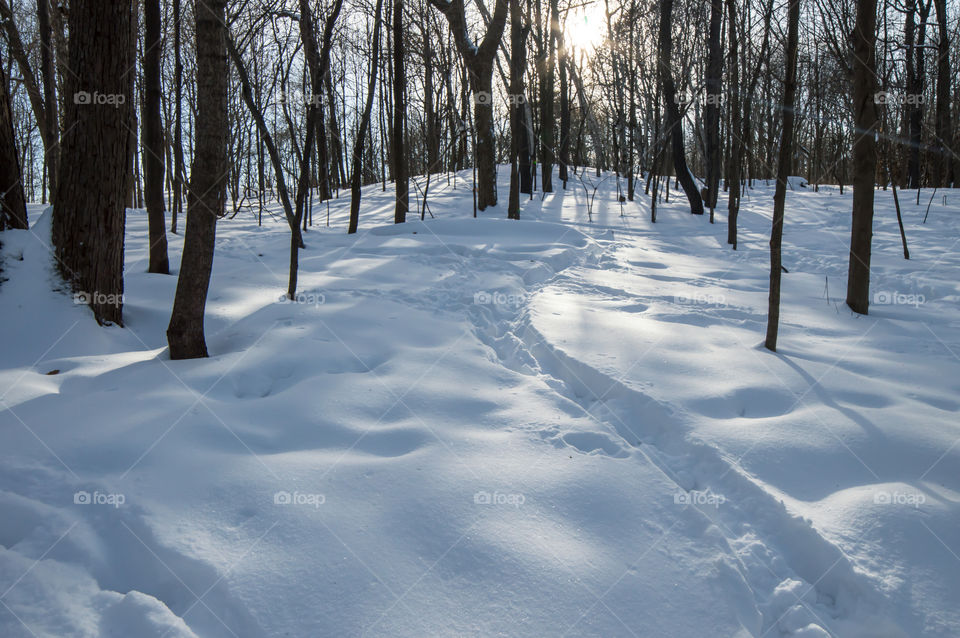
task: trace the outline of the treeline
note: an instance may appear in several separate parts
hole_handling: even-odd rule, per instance
[[[53,203],[54,251],[66,281],[97,299],[121,299],[124,207],[148,209],[151,272],[167,272],[166,232],[178,233],[188,210],[183,261],[170,335],[173,356],[203,355],[202,315],[218,217],[281,212],[291,231],[289,295],[295,295],[298,255],[316,203],[351,194],[350,233],[358,229],[361,186],[374,183],[396,190],[395,222],[428,210],[430,176],[473,168],[475,213],[497,205],[497,166],[510,165],[507,216],[519,218],[521,194],[550,191],[584,179],[585,166],[614,172],[623,202],[648,195],[654,222],[657,202],[679,184],[693,213],[714,216],[721,192],[726,192],[727,241],[735,248],[740,195],[755,180],[802,174],[812,185],[868,183],[911,188],[951,186],[960,174],[958,13],[946,0],[808,0],[783,4],[768,0],[492,0],[493,4],[446,0],[0,0],[0,173],[4,226],[26,227],[25,200]],[[121,323],[122,304],[91,305],[99,321]],[[600,29],[598,43],[582,35],[584,29]],[[790,119],[783,117],[790,88]]]

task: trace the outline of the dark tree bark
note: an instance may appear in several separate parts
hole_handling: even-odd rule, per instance
[[[423,13],[421,17],[422,25],[424,77],[424,109],[426,136],[425,143],[427,152],[425,173],[428,175],[438,171],[440,167],[440,142],[439,123],[434,100],[435,85],[434,81],[435,55],[432,40],[430,13],[429,7],[425,4]]]
[[[403,0],[393,0],[393,57],[394,73],[393,82],[394,104],[392,141],[396,194],[394,223],[404,223],[409,209],[409,193],[408,160],[405,145],[404,134],[406,111],[406,86],[404,53]]]
[[[183,70],[181,56],[181,22],[182,18],[180,4],[180,0],[173,0],[174,42],[174,105],[175,117],[173,147],[174,155],[174,166],[173,185],[174,195],[171,214],[171,233],[177,234],[177,219],[182,210],[183,187],[182,182],[184,174],[184,160],[182,136],[182,102]]]
[[[171,359],[207,357],[203,327],[205,304],[213,263],[216,223],[225,208],[228,124],[228,97],[227,30],[225,24],[225,0],[206,0],[197,3],[195,8],[197,72],[197,119],[195,152],[191,169],[184,245],[172,315],[167,331]]]
[[[52,236],[59,270],[75,292],[85,295],[99,323],[122,324],[123,265],[125,205],[133,149],[128,124],[134,107],[132,81],[136,38],[133,29],[133,3],[129,0],[107,3],[97,0],[75,0],[71,3],[69,18],[69,57],[71,72],[67,74],[67,97],[58,184],[53,203]]]
[[[559,61],[560,99],[560,132],[558,176],[563,183],[563,189],[567,188],[568,175],[571,117],[570,110],[569,89],[568,70],[567,66],[568,62],[566,49],[561,36]]]
[[[510,0],[511,44],[510,71],[510,89],[511,154],[510,152],[511,172],[508,208],[508,219],[520,219],[521,159],[522,147],[528,144],[525,116],[525,100],[524,73],[526,66],[526,39],[531,27],[524,24],[519,0]],[[529,153],[525,165],[527,179],[529,183]]]
[[[365,140],[370,119],[377,79],[377,72],[379,67],[380,47],[381,17],[383,0],[377,0],[374,22],[374,29],[371,47],[370,68],[365,102],[353,151],[352,168],[351,201],[348,234],[355,233],[358,228],[361,197],[362,175],[362,165]]]
[[[27,216],[20,164],[13,127],[13,122],[8,83],[1,63],[0,66],[0,230],[7,228],[28,229]]]
[[[33,72],[26,49],[21,38],[14,15],[7,0],[0,0],[0,23],[6,31],[7,39],[8,55],[16,62],[20,72],[20,76],[36,120],[44,149],[44,158],[51,158],[57,151],[57,140],[51,138],[49,134],[48,123],[44,101],[41,91]],[[51,202],[55,193],[51,190]],[[52,178],[55,182],[57,177]]]
[[[950,187],[953,148],[951,149],[953,135],[950,100],[951,96],[951,79],[949,29],[946,0],[934,0],[938,25],[937,71],[936,88],[936,121],[937,149],[936,158],[939,169],[934,178],[934,185],[941,187]]]
[[[51,147],[45,152],[45,159],[48,176],[49,190],[51,201],[56,190],[56,179],[58,174],[60,150],[59,143],[59,125],[58,106],[56,98],[56,81],[53,60],[53,47],[51,39],[52,34],[49,10],[49,0],[37,0],[38,25],[40,40],[40,52],[41,60],[40,69],[43,86],[44,101],[44,121],[40,123],[46,130],[45,138],[51,141]]]
[[[795,114],[798,36],[800,9],[800,0],[791,0],[788,19],[788,32],[786,48],[786,73],[782,105],[782,129],[779,153],[770,244],[771,263],[768,305],[768,317],[765,347],[772,351],[776,351],[778,337],[782,259],[781,251],[786,190],[791,165]]]
[[[474,95],[474,118],[477,173],[477,208],[482,210],[497,203],[495,162],[496,158],[493,124],[492,81],[494,61],[506,24],[508,4],[507,0],[496,0],[496,5],[485,36],[479,46],[474,45],[468,33],[464,0],[430,0],[431,4],[443,13],[448,22],[457,48],[468,71],[470,87]]]
[[[161,64],[163,41],[159,0],[143,0],[145,39],[143,59],[144,77],[144,99],[142,107],[145,183],[145,196],[148,219],[149,249],[149,273],[169,274],[165,226],[163,184],[165,172],[163,130],[161,115]]]
[[[549,0],[549,34],[547,40],[547,49],[542,62],[540,85],[540,112],[542,192],[553,192],[552,171],[556,160],[555,139],[555,123],[554,108],[556,53],[557,43],[561,36],[558,12],[558,0]]]
[[[686,162],[684,147],[682,115],[679,109],[675,85],[672,75],[672,16],[673,0],[661,0],[660,11],[660,23],[658,45],[658,63],[667,114],[667,130],[671,137],[671,147],[676,175],[688,199],[692,214],[702,215],[704,211],[703,202]]]
[[[930,9],[930,0],[926,0],[919,8],[920,25],[918,30],[916,19],[918,12],[918,0],[910,0],[906,5],[905,34],[905,68],[908,100],[906,105],[907,113],[908,143],[906,180],[906,188],[919,189],[921,176],[920,157],[922,142],[922,121],[923,117],[922,98],[924,91],[925,76],[924,69],[925,63],[924,46],[926,31],[926,23]]]
[[[877,160],[875,136],[877,132],[876,77],[876,0],[860,0],[857,4],[856,20],[852,36],[853,49],[852,70],[852,88],[854,115],[853,168],[854,173],[852,181],[853,188],[852,221],[846,303],[855,313],[868,314],[873,213],[874,215],[874,191]]]
[[[741,171],[743,150],[739,76],[738,38],[736,24],[736,0],[727,0],[730,68],[729,82],[730,88],[730,160],[728,170],[728,218],[727,241],[736,251],[737,243],[737,219],[739,208],[741,189]]]
[[[723,53],[721,41],[721,29],[723,18],[723,0],[711,0],[706,83],[707,102],[705,109],[706,147],[706,178],[705,205],[711,209],[711,216],[717,203],[720,174],[720,118],[721,78],[723,63]]]

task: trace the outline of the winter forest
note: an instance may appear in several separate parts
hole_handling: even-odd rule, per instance
[[[0,0],[0,637],[248,638],[346,636],[946,638],[960,634],[960,3],[947,0]]]

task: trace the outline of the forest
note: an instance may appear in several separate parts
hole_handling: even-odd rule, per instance
[[[780,636],[952,636],[960,631],[955,595],[960,583],[960,313],[960,4],[948,0],[0,0],[0,513],[0,634],[13,636],[548,635]]]

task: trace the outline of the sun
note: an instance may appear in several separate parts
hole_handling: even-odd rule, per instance
[[[594,50],[605,42],[607,34],[606,20],[603,2],[596,0],[591,3],[571,11],[567,18],[564,36],[568,47],[588,52]]]

